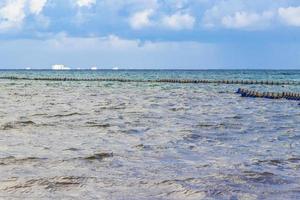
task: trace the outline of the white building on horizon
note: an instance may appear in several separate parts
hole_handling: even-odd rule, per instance
[[[70,70],[70,68],[65,66],[66,65],[60,64],[54,64],[56,65],[52,65],[52,70]]]
[[[94,66],[90,68],[92,69],[90,70],[98,70],[98,68]]]

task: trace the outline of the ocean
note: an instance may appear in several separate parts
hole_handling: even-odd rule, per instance
[[[278,92],[300,92],[300,85],[274,85],[200,84],[160,83],[148,82],[72,81],[8,80],[0,78],[0,199],[174,199],[271,199],[300,199],[300,101],[280,99],[245,98],[235,93],[239,87],[255,90]],[[40,70],[0,70],[0,77],[25,77],[29,78],[42,77],[93,78],[124,78],[133,80],[182,79],[300,81],[300,70],[134,70],[62,71]]]

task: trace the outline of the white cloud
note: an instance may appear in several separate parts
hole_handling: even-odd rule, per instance
[[[134,13],[130,18],[129,21],[130,26],[134,29],[139,29],[153,25],[153,23],[150,19],[154,12],[155,11],[151,9],[147,9],[142,11]]]
[[[252,28],[257,29],[262,27],[262,24],[265,28],[265,25],[269,23],[272,18],[274,17],[274,13],[270,11],[266,11],[262,13],[250,13],[243,11],[239,11],[241,12],[237,12],[232,15],[225,16],[221,19],[221,23],[224,27],[229,28],[247,28],[251,29]]]
[[[80,7],[89,7],[94,4],[96,4],[96,0],[77,0],[77,5]]]
[[[7,0],[0,9],[0,31],[5,31],[10,29],[19,28],[20,28],[24,20],[28,15],[32,14],[39,15],[43,9],[47,1],[48,0]]]
[[[152,26],[161,27],[167,28],[175,30],[192,29],[194,26],[196,19],[192,16],[189,14],[183,14],[179,12],[176,13],[172,15],[167,15],[159,16],[159,13],[155,18],[157,20],[151,19],[155,13],[153,9],[145,9],[145,10],[134,13],[129,19],[129,23],[132,28],[135,29],[141,29],[143,28]]]
[[[284,22],[288,25],[295,26],[300,26],[300,7],[289,7],[285,8],[279,8],[278,11],[279,16],[283,21]]]
[[[47,2],[47,0],[30,0],[29,3],[29,8],[31,13],[39,15],[41,11],[42,11],[44,7]]]
[[[168,28],[175,29],[173,30],[191,29],[194,27],[195,21],[196,21],[194,17],[188,14],[185,14],[178,13],[168,16],[164,16],[162,20],[162,25]]]
[[[145,31],[150,31],[149,27],[163,32],[167,29],[178,31],[183,30],[188,30],[192,31],[200,26],[213,28],[228,29],[259,30],[285,25],[294,26],[300,26],[300,6],[295,0],[253,0],[249,1],[241,0],[171,0],[173,1],[161,0],[0,0],[0,30],[18,31],[23,27],[27,35],[34,31],[41,31],[43,20],[47,19],[49,26],[49,32],[57,33],[59,31],[74,32],[77,28],[76,35],[82,35],[93,34],[97,35],[105,33],[122,33],[135,34],[125,30],[129,25],[132,29],[139,30],[149,28]],[[47,12],[47,16],[43,15],[43,11],[46,7],[53,12]],[[95,9],[85,9],[94,6]],[[169,37],[162,34],[165,39]],[[70,22],[68,26],[63,25]]]
[[[23,20],[25,17],[25,13],[24,8],[25,4],[25,0],[9,0],[11,1],[7,1],[5,5],[0,9],[0,30],[4,30],[16,27],[19,27],[23,21]]]
[[[270,0],[253,0],[249,1],[241,0],[219,0],[212,3],[210,8],[206,9],[204,12],[204,16],[202,21],[203,26],[207,28],[223,28],[232,29],[255,30],[263,30],[278,25],[278,8],[283,7],[290,4],[289,0],[282,0],[278,1]]]

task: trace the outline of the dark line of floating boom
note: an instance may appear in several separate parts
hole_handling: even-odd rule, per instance
[[[286,92],[257,92],[259,91],[245,89],[239,88],[236,93],[241,94],[242,97],[246,97],[261,98],[278,99],[296,100],[300,101],[300,93]]]
[[[179,83],[184,84],[188,83],[201,84],[208,84],[212,83],[219,84],[241,84],[248,85],[252,84],[261,85],[300,85],[300,81],[281,81],[259,80],[203,80],[181,79],[153,79],[155,80],[148,79],[150,80],[133,79],[111,78],[57,78],[37,77],[33,78],[27,77],[22,77],[9,76],[5,77],[0,77],[0,79],[11,80],[26,80],[47,81],[89,81],[110,82],[140,82],[161,83]]]

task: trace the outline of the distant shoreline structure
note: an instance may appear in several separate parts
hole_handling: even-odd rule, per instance
[[[60,64],[54,64],[56,65],[52,65],[52,70],[70,70],[71,68],[64,66],[66,65]]]
[[[94,66],[93,68],[92,66],[90,70],[94,70],[92,71],[98,70],[98,68]]]
[[[189,68],[185,69],[181,68],[135,68],[131,67],[127,68],[126,67],[122,68],[116,67],[102,67],[100,68],[95,66],[89,67],[75,67],[77,68],[66,67],[66,65],[60,64],[56,64],[49,67],[29,67],[9,68],[1,68],[0,66],[0,71],[13,70],[33,70],[31,71],[38,70],[70,70],[74,71],[89,70],[95,70],[99,71],[106,70],[118,70],[139,71],[242,71],[289,71],[287,72],[294,71],[300,71],[300,68],[298,69],[289,68],[285,69],[271,69],[265,68],[267,69],[258,68],[260,69],[236,68],[230,68],[226,69],[218,68]]]
[[[55,64],[53,65],[52,65],[51,69],[54,70],[90,70],[95,71],[99,70],[98,67],[94,66],[93,66],[90,68],[79,68],[73,69],[69,67],[64,66],[66,65],[60,64]],[[114,70],[116,71],[120,69],[118,67],[114,67],[110,70]]]

